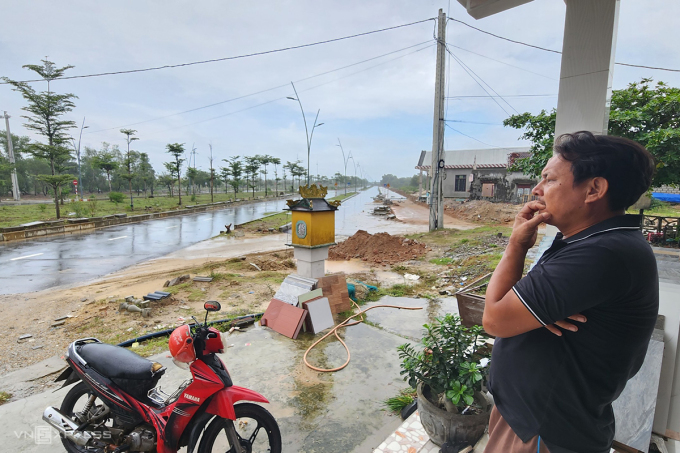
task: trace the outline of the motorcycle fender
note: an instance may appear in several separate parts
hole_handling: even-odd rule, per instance
[[[213,414],[204,413],[194,419],[191,423],[188,444],[187,453],[193,453],[198,444],[199,439],[209,421],[213,418]]]
[[[214,395],[205,412],[227,419],[234,420],[235,418],[234,404],[239,401],[248,401],[266,403],[270,402],[263,396],[256,392],[243,387],[231,386],[221,390]]]
[[[55,390],[55,392],[76,382],[80,380],[80,377],[74,371],[71,367],[67,367],[55,380],[54,382],[64,381],[64,384],[60,388]]]

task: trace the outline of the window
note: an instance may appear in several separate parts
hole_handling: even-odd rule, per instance
[[[459,192],[465,192],[466,190],[466,175],[455,175],[455,184],[454,191]]]

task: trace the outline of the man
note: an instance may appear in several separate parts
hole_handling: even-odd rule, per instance
[[[653,252],[639,231],[639,217],[624,214],[649,187],[654,168],[653,158],[641,145],[628,139],[578,132],[560,136],[555,143],[555,154],[543,169],[541,182],[531,191],[538,199],[526,204],[517,215],[508,246],[488,286],[483,322],[485,330],[496,337],[491,364],[489,386],[496,405],[491,415],[487,453],[549,452],[554,453],[602,453],[610,451],[615,431],[612,403],[642,365],[658,313],[658,276]],[[538,226],[543,222],[556,226],[561,232],[531,271],[522,279],[526,253],[535,244]]]

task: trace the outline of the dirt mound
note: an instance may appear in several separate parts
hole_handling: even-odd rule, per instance
[[[444,208],[447,214],[457,218],[473,222],[484,223],[504,223],[508,224],[513,222],[515,217],[522,206],[505,203],[496,203],[480,200],[471,200],[463,202],[446,201]]]
[[[372,263],[381,264],[392,264],[418,258],[426,253],[428,248],[425,244],[398,236],[393,236],[387,233],[379,233],[372,235],[363,230],[360,230],[345,241],[329,249],[329,259],[337,261],[358,258]]]

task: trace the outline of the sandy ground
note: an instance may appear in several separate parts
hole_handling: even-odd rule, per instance
[[[394,213],[399,220],[403,222],[415,225],[429,225],[429,211],[428,207],[421,204],[414,203],[407,199],[403,199],[396,202],[391,206]],[[476,228],[480,225],[459,219],[445,212],[444,215],[444,227],[464,230]]]
[[[202,242],[164,257],[135,265],[97,280],[76,286],[52,289],[29,293],[0,296],[0,316],[10,322],[7,328],[0,331],[0,375],[63,352],[70,341],[87,335],[84,329],[68,327],[94,315],[110,318],[112,312],[118,310],[118,300],[130,295],[140,298],[147,293],[163,289],[163,284],[171,278],[209,263],[222,261],[247,254],[268,252],[285,249],[285,234],[274,234],[265,236],[219,237]],[[67,315],[75,316],[66,320],[65,326],[51,327],[55,319]],[[164,325],[169,317],[176,318],[173,314],[164,313],[143,324],[150,324],[159,318]],[[33,336],[25,340],[18,339],[26,333]],[[177,305],[181,305],[183,301],[177,300]],[[125,321],[130,322],[131,314]]]

